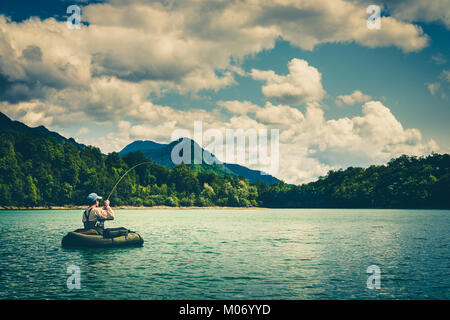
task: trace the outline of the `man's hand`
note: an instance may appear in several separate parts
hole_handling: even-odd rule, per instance
[[[104,203],[105,207],[108,207],[110,205],[110,201],[109,200],[105,200]]]

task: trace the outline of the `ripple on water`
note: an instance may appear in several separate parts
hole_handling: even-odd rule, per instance
[[[0,299],[251,299],[428,299],[449,299],[450,286],[449,211],[416,211],[398,210],[394,216],[390,210],[272,210],[257,214],[243,210],[234,212],[195,210],[184,212],[174,210],[149,212],[117,210],[117,219],[110,226],[126,226],[141,233],[147,241],[142,248],[118,248],[94,250],[62,249],[60,244],[63,234],[79,226],[80,215],[72,211],[4,212],[0,213],[1,237],[7,245],[0,246]],[[377,264],[382,270],[382,289],[375,292],[365,289],[367,266]],[[68,290],[67,285],[67,267],[71,265],[78,265],[81,271],[81,290]]]

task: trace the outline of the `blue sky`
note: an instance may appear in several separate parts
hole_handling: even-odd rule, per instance
[[[105,152],[118,151],[133,139],[170,142],[171,132],[180,128],[192,129],[193,121],[202,119],[205,127],[223,130],[227,128],[280,128],[281,170],[275,175],[289,182],[300,183],[312,180],[332,169],[353,165],[365,166],[374,163],[383,163],[400,154],[424,155],[433,152],[449,152],[450,80],[450,36],[449,6],[442,0],[428,1],[426,7],[421,1],[405,0],[391,4],[371,2],[385,8],[380,30],[368,30],[365,25],[367,1],[262,1],[253,3],[216,0],[207,2],[151,1],[52,1],[10,1],[0,3],[0,76],[0,112],[31,125],[43,125],[81,142],[98,146]],[[65,9],[73,3],[82,7],[82,25],[80,30],[67,29]]]

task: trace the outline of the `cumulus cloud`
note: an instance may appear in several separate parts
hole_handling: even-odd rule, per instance
[[[79,129],[76,134],[79,136],[80,135],[85,135],[91,132],[89,128],[83,127]]]
[[[344,117],[339,119],[325,120],[323,110],[313,105],[308,107],[303,121],[299,121],[297,125],[290,126],[284,130],[292,130],[292,135],[280,136],[283,150],[280,168],[280,176],[288,177],[291,182],[302,182],[314,180],[319,175],[325,174],[329,169],[351,165],[367,165],[373,163],[383,163],[394,157],[404,154],[423,155],[439,149],[433,140],[423,141],[420,131],[416,129],[405,129],[388,109],[380,102],[370,101],[363,104],[362,115],[351,118]],[[305,169],[301,164],[306,164],[315,169],[310,171]],[[291,161],[292,165],[288,167],[282,163]],[[298,165],[293,165],[296,160]]]
[[[347,105],[353,105],[357,103],[361,103],[369,101],[372,98],[369,96],[364,94],[359,90],[355,90],[352,94],[348,95],[341,95],[337,97],[335,101],[336,105],[340,106]]]
[[[441,79],[446,82],[450,82],[450,70],[443,70],[440,76],[440,80]]]
[[[265,125],[275,125],[282,128],[287,129],[292,126],[294,126],[304,120],[304,116],[300,111],[296,109],[286,105],[274,105],[267,101],[263,108],[259,108],[255,114],[255,117],[257,121]]]
[[[309,65],[307,61],[293,58],[288,64],[289,74],[285,76],[277,75],[273,70],[265,71],[254,69],[250,72],[253,79],[266,82],[265,83],[262,88],[262,92],[265,97],[270,99],[271,98],[282,103],[297,105],[307,102],[320,101],[325,94],[321,81],[321,73],[315,68]]]
[[[83,20],[89,23],[76,30],[68,29],[64,20],[31,18],[22,22],[12,22],[0,14],[0,93],[3,101],[13,104],[34,101],[61,106],[67,110],[59,115],[51,115],[53,123],[62,125],[71,119],[85,119],[93,114],[97,121],[119,119],[138,107],[137,100],[145,101],[150,93],[161,94],[171,91],[183,93],[204,90],[216,90],[236,84],[234,74],[246,74],[238,65],[247,56],[273,48],[277,39],[281,38],[298,47],[309,50],[322,43],[355,42],[369,47],[396,46],[406,52],[419,50],[427,45],[427,38],[417,26],[389,17],[383,19],[383,28],[375,33],[367,29],[365,7],[357,2],[316,0],[257,0],[232,2],[219,0],[178,2],[166,1],[111,0],[103,3],[87,4],[83,7]],[[268,71],[254,70],[251,75],[266,82],[263,91],[265,95],[281,103],[298,103],[320,100],[324,93],[320,83],[320,73],[304,61],[297,59],[290,61],[288,75],[282,76]],[[125,93],[116,93],[117,88]],[[129,100],[126,95],[135,97]]]
[[[251,112],[255,112],[260,109],[260,107],[248,101],[242,101],[235,100],[231,101],[218,101],[218,105],[223,107],[224,108],[229,112],[233,114],[246,114]]]
[[[235,2],[221,1],[193,1],[177,4],[142,1],[110,1],[112,3],[90,4],[83,7],[83,17],[90,25],[74,32],[67,29],[65,23],[49,19],[45,21],[34,19],[18,24],[2,22],[3,28],[9,32],[13,31],[19,34],[21,44],[32,40],[31,34],[40,33],[46,41],[42,44],[47,51],[59,44],[62,54],[71,53],[75,61],[81,55],[88,63],[92,63],[92,72],[96,75],[116,76],[129,81],[155,80],[182,83],[184,77],[198,75],[214,78],[213,69],[225,69],[229,67],[229,57],[241,58],[249,54],[272,48],[276,39],[282,37],[296,45],[309,50],[320,43],[357,41],[364,45],[375,46],[398,45],[403,51],[416,51],[426,45],[425,37],[412,26],[392,19],[388,19],[382,35],[368,31],[365,24],[366,18],[364,8],[341,0],[331,2],[323,0],[285,1],[287,0],[267,1],[260,0]],[[27,39],[24,30],[29,35]]]
[[[450,70],[443,70],[439,75],[437,81],[430,83],[426,83],[426,85],[428,89],[432,95],[435,95],[440,92],[440,97],[443,99],[447,99],[447,96],[446,91],[447,93],[450,87]]]
[[[450,8],[448,0],[430,0],[426,1],[410,0],[396,0],[388,3],[387,7],[391,12],[394,17],[401,20],[419,22],[429,22],[438,21],[450,29]]]
[[[40,125],[48,126],[53,123],[54,117],[52,114],[58,114],[64,112],[64,108],[60,106],[48,104],[45,104],[37,100],[33,100],[33,101],[17,103],[18,104],[11,104],[7,102],[0,102],[0,110],[7,115],[13,119],[17,119],[32,127]]]
[[[96,124],[119,120],[131,114],[136,114],[136,108],[146,102],[145,96],[147,89],[146,84],[137,84],[126,82],[116,78],[96,78],[91,81],[81,90],[70,87],[59,90],[52,90],[52,94],[44,99],[33,99],[29,101],[18,102],[14,101],[2,101],[0,110],[8,114],[15,119],[25,121],[24,117],[27,112],[40,112],[51,118],[51,121],[46,123],[63,128],[72,125],[83,125],[87,123],[92,123]]]
[[[49,96],[60,90],[67,88],[72,88],[80,90],[90,81],[90,58],[77,43],[70,31],[64,24],[51,18],[43,21],[37,18],[32,18],[21,23],[12,22],[0,15],[0,76],[4,84],[0,89],[4,101],[14,102],[29,101],[35,99],[45,100]]]
[[[146,120],[138,124],[133,124],[127,121],[121,121],[115,130],[106,137],[99,139],[79,139],[83,143],[92,142],[100,146],[104,152],[120,150],[128,143],[136,139],[153,140],[160,142],[169,142],[170,136],[174,129],[184,128],[193,132],[194,121],[202,120],[203,132],[209,129],[218,129],[225,138],[227,129],[238,130],[279,129],[280,157],[280,168],[276,176],[290,183],[302,183],[314,180],[319,176],[326,174],[328,170],[353,165],[364,166],[375,163],[381,164],[392,158],[403,154],[418,155],[428,154],[440,149],[433,140],[425,141],[417,128],[404,128],[387,107],[378,101],[369,101],[363,104],[360,115],[351,118],[345,117],[326,120],[323,108],[316,103],[308,103],[304,113],[293,107],[286,105],[277,105],[267,102],[262,106],[251,104],[254,112],[248,113],[236,113],[230,118],[224,118],[223,108],[219,108],[212,113],[207,113],[202,110],[177,110],[170,107],[150,105],[142,108],[141,112],[146,113]],[[266,170],[266,166],[241,163],[255,169]],[[222,101],[221,105],[238,105],[238,101]],[[158,121],[157,114],[161,114],[165,121]],[[250,103],[242,101],[243,106]],[[209,143],[204,140],[204,147]],[[219,160],[225,161],[226,157]]]
[[[435,82],[436,83],[428,83],[427,86],[428,89],[432,95],[436,95],[435,94],[440,88],[440,84]]]
[[[275,1],[260,1],[253,14],[255,21],[265,26],[278,27],[283,38],[304,49],[311,50],[319,44],[329,42],[350,42],[355,41],[360,44],[371,47],[397,46],[406,52],[419,50],[427,45],[428,39],[420,28],[411,24],[403,22],[391,17],[382,17],[382,28],[374,32],[366,27],[367,14],[365,10],[367,6],[354,1],[346,1],[306,0],[302,1],[288,0],[279,0]],[[240,5],[243,11],[255,9],[255,6],[251,6],[246,2]]]
[[[0,110],[13,118],[34,126],[42,124],[56,129],[78,124],[83,127],[98,125],[110,132],[102,137],[85,136],[81,142],[99,145],[104,152],[116,151],[135,138],[166,140],[174,128],[190,127],[195,120],[202,120],[207,128],[280,128],[284,166],[279,176],[290,182],[308,181],[341,163],[339,153],[345,153],[382,161],[401,152],[417,153],[432,149],[432,143],[423,141],[418,130],[404,129],[382,104],[366,102],[361,117],[326,120],[319,103],[324,96],[320,72],[304,60],[294,59],[288,63],[288,74],[281,75],[269,70],[252,70],[248,75],[240,66],[244,59],[265,50],[270,50],[280,38],[306,51],[325,43],[355,43],[369,47],[394,46],[405,52],[419,51],[427,45],[429,40],[420,27],[413,24],[412,13],[402,21],[398,14],[382,18],[382,29],[375,31],[366,28],[366,4],[360,1],[296,0],[256,0],[234,1],[217,0],[193,1],[168,1],[110,0],[103,3],[87,4],[83,7],[83,20],[88,23],[79,30],[68,29],[65,21],[34,18],[15,23],[0,14]],[[170,92],[195,94],[201,90],[218,90],[236,84],[235,74],[249,76],[263,82],[262,93],[272,101],[260,106],[247,101],[222,101],[214,112],[197,109],[182,110],[152,103],[148,96],[162,96]],[[379,126],[387,126],[395,139],[385,135]],[[307,105],[304,113],[292,107],[303,103]],[[442,19],[440,15],[430,14],[420,19]]]

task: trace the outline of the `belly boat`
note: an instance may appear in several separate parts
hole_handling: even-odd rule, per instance
[[[144,240],[138,233],[122,228],[116,228],[112,229],[105,229],[101,235],[97,230],[93,229],[90,230],[78,229],[64,236],[61,243],[62,247],[71,248],[90,248],[113,247],[136,246],[143,246]]]

